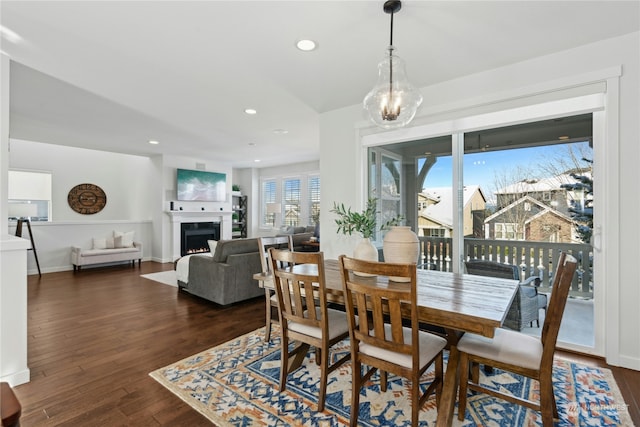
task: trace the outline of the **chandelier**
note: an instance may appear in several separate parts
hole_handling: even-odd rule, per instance
[[[393,17],[401,8],[401,0],[387,0],[383,7],[384,12],[390,14],[390,42],[387,49],[388,53],[378,65],[378,79],[376,85],[364,98],[363,106],[372,122],[381,127],[388,129],[405,126],[412,120],[423,99],[421,94],[409,82],[406,76],[405,65],[403,60],[394,54],[393,37]]]

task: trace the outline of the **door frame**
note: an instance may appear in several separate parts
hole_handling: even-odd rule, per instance
[[[614,171],[619,170],[619,111],[618,107],[621,67],[613,67],[602,71],[579,77],[570,84],[565,81],[562,85],[551,87],[545,92],[556,95],[564,90],[568,93],[577,86],[593,87],[592,93],[525,105],[520,107],[500,109],[499,101],[496,106],[497,111],[481,114],[472,114],[474,106],[467,106],[456,111],[456,118],[385,132],[370,129],[357,135],[363,161],[367,161],[365,153],[369,147],[451,135],[454,149],[459,145],[459,135],[468,132],[587,113],[593,113],[594,176],[605,176],[606,180],[594,180],[594,231],[593,244],[594,256],[593,277],[594,283],[608,284],[605,286],[594,286],[594,348],[579,346],[569,343],[559,343],[563,348],[605,357],[608,363],[617,364],[619,357],[619,319],[615,316],[604,317],[605,312],[616,313],[619,294],[619,249],[617,243],[620,229],[613,213],[607,214],[606,206],[619,206],[619,177]],[[504,99],[506,103],[516,98],[526,103],[527,98],[539,97],[540,91]],[[461,171],[454,170],[453,185],[461,185]],[[362,177],[361,188],[366,186],[367,179],[366,172]],[[453,227],[461,227],[460,222]]]

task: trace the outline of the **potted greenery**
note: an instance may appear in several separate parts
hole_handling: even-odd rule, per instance
[[[339,217],[334,221],[338,227],[336,232],[346,235],[351,235],[355,232],[361,234],[363,238],[354,250],[354,258],[378,261],[378,249],[370,242],[377,229],[376,218],[378,211],[376,210],[377,198],[369,198],[365,210],[361,212],[355,212],[341,204],[334,203],[334,207],[330,211]],[[400,215],[389,220],[380,226],[379,231],[383,231],[399,224],[404,220],[404,216]]]

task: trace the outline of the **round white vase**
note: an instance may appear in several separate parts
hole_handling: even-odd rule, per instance
[[[369,238],[363,238],[356,246],[354,249],[353,256],[354,258],[363,260],[372,261],[378,261],[378,250]],[[354,274],[367,277],[374,275],[358,272],[354,272]]]
[[[394,263],[417,263],[419,252],[419,239],[409,226],[393,226],[386,234],[383,241],[383,252],[385,262]],[[406,278],[395,277],[391,280],[405,282],[410,281]]]

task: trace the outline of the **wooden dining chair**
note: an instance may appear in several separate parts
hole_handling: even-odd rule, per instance
[[[464,420],[467,400],[467,388],[542,412],[543,427],[553,427],[553,417],[558,416],[555,398],[553,392],[552,374],[554,354],[560,325],[568,295],[577,265],[576,258],[561,252],[558,263],[558,268],[554,276],[550,299],[540,338],[501,328],[495,330],[495,336],[491,339],[472,334],[465,334],[457,344],[460,355],[461,376],[460,380],[458,414],[459,420]],[[537,402],[492,390],[479,384],[479,364],[483,364],[538,380],[540,385],[540,400]],[[469,380],[469,368],[471,368],[471,380]]]
[[[350,358],[350,354],[345,355],[332,364],[329,364],[330,347],[346,338],[349,334],[346,314],[341,311],[329,308],[327,302],[323,252],[293,252],[271,248],[269,250],[277,298],[282,333],[281,346],[281,359],[280,392],[286,389],[286,380],[289,373],[289,358],[294,356],[298,359],[304,357],[310,346],[314,346],[316,350],[316,358],[320,360],[320,383],[318,401],[318,411],[324,411],[328,375]],[[289,352],[289,341],[297,341],[305,345],[299,345]]]
[[[293,250],[292,236],[265,237],[258,238],[258,244],[261,256],[262,273],[266,274],[270,274],[272,270],[268,250],[272,248]],[[271,327],[273,320],[273,312],[277,313],[277,297],[274,291],[265,287],[266,312],[265,335],[265,341],[270,341],[271,337]]]
[[[356,427],[359,413],[359,399],[361,388],[376,371],[380,369],[381,390],[386,392],[388,371],[411,380],[411,417],[413,427],[418,425],[419,411],[433,391],[439,404],[443,381],[443,351],[448,341],[440,336],[419,330],[417,302],[416,264],[394,264],[366,261],[347,257],[343,255],[338,258],[343,281],[343,289],[349,324],[352,366],[352,395],[350,425]],[[435,378],[425,392],[420,396],[420,378],[435,361]],[[389,277],[408,278],[408,282],[392,282]],[[403,327],[403,316],[410,319],[410,327]],[[362,363],[371,368],[362,376]],[[353,272],[368,273],[374,277],[364,277]],[[386,276],[385,282],[380,284],[381,276]],[[357,324],[355,315],[359,315]]]

